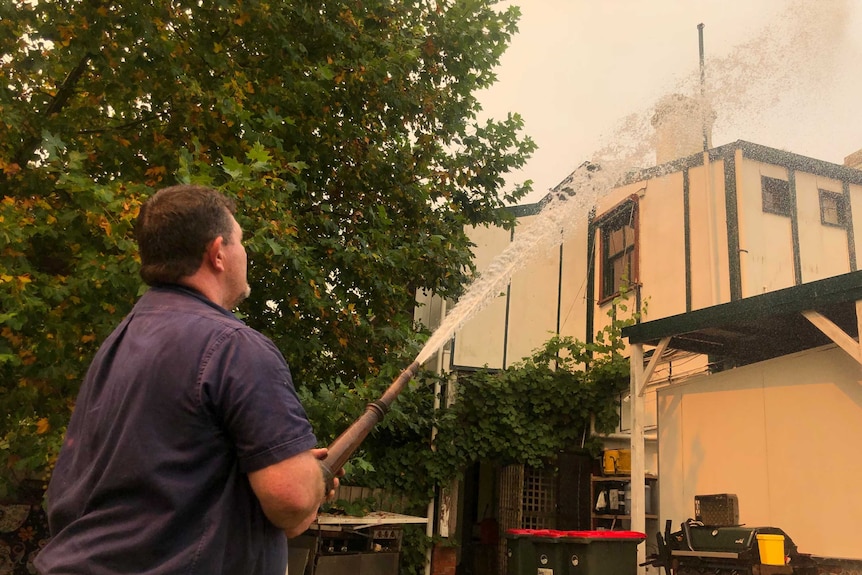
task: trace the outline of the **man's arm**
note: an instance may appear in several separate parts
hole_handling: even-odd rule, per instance
[[[325,493],[325,483],[319,460],[326,453],[326,449],[313,449],[259,470],[248,473],[250,483],[268,519],[276,526],[284,530],[288,537],[294,537],[304,532],[316,518],[318,509],[325,497],[332,495]]]

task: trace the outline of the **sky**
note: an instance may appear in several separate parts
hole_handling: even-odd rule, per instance
[[[700,89],[699,24],[703,23],[706,93],[716,115],[712,133],[712,147],[741,139],[839,164],[850,154],[862,148],[862,0],[505,0],[499,6],[519,5],[522,13],[518,31],[496,70],[498,83],[478,95],[483,108],[480,118],[504,119],[509,112],[519,113],[525,121],[524,130],[539,146],[524,168],[510,176],[509,184],[531,179],[534,191],[518,203],[535,203],[583,162],[608,145],[648,141],[654,133],[649,121],[660,97],[676,93],[696,96]]]

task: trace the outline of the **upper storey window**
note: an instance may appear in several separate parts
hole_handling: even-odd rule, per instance
[[[599,226],[601,241],[601,287],[600,300],[605,301],[619,294],[620,288],[636,282],[637,268],[637,245],[638,217],[637,204],[631,200],[601,219]]]
[[[822,225],[845,227],[847,222],[847,213],[845,197],[841,194],[820,189],[819,194],[821,221]]]
[[[790,194],[790,189],[788,181],[770,177],[762,176],[762,193],[763,211],[769,213],[790,217],[792,204]]]

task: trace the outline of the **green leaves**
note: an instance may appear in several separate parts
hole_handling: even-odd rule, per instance
[[[458,378],[457,401],[442,413],[437,423],[436,454],[444,454],[433,459],[435,473],[440,481],[455,475],[472,461],[489,460],[505,463],[520,462],[539,467],[554,459],[559,452],[576,448],[597,449],[596,439],[590,436],[591,421],[595,421],[597,432],[612,431],[618,419],[616,407],[620,393],[629,386],[629,362],[622,354],[621,328],[629,322],[613,321],[602,333],[601,342],[586,344],[569,337],[554,336],[528,358],[500,372],[481,371]]]

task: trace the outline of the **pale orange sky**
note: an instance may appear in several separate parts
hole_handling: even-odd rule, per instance
[[[533,180],[534,192],[520,203],[535,202],[606,142],[622,138],[645,139],[650,133],[620,131],[619,121],[633,114],[647,119],[658,97],[690,88],[699,76],[698,23],[704,23],[707,84],[718,114],[713,135],[713,147],[742,139],[836,163],[862,147],[862,3],[855,0],[508,0],[500,5],[516,4],[522,8],[520,27],[498,69],[498,83],[480,95],[485,117],[504,118],[508,112],[519,112],[525,119],[525,132],[540,145],[530,161],[511,181]]]

